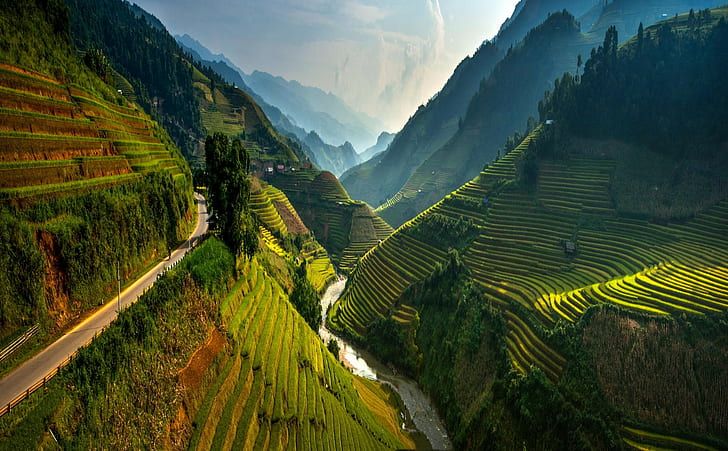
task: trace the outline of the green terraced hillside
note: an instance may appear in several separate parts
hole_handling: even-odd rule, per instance
[[[446,264],[448,247],[459,247],[462,260],[490,305],[502,312],[506,328],[505,342],[512,369],[525,375],[535,367],[556,384],[568,363],[561,352],[548,345],[543,332],[563,323],[578,322],[589,307],[607,303],[634,312],[664,316],[717,314],[728,311],[728,199],[719,202],[688,221],[660,225],[644,219],[630,219],[618,215],[609,192],[616,162],[608,158],[579,155],[563,160],[542,160],[536,187],[528,190],[517,179],[518,161],[543,130],[540,126],[522,144],[499,160],[489,165],[480,175],[396,230],[391,236],[365,254],[353,272],[343,296],[330,313],[329,326],[362,341],[372,323],[381,318],[392,318],[400,325],[417,327],[420,315],[408,302],[407,288],[424,281],[440,265]],[[439,217],[466,224],[478,231],[473,240],[458,246],[422,233],[427,224]]]
[[[277,174],[270,178],[269,182],[285,193],[308,228],[313,231],[317,239],[327,250],[341,271],[350,272],[361,256],[385,238],[392,232],[392,228],[383,220],[365,203],[352,200],[346,191],[333,174],[314,170],[302,170]]]
[[[0,66],[0,199],[6,203],[26,203],[34,199],[76,193],[84,190],[106,188],[139,180],[145,173],[165,171],[181,182],[189,184],[189,174],[186,164],[164,133],[149,117],[136,107],[111,103],[77,86],[64,84],[49,76],[15,66],[4,64]]]
[[[262,240],[265,246],[275,254],[285,259],[295,259],[300,258],[305,260],[309,279],[316,290],[321,293],[336,277],[336,272],[326,251],[309,231],[284,193],[273,186],[255,179],[253,192],[251,193],[250,204],[251,209],[261,223],[260,228]],[[300,240],[300,248],[291,253],[282,247],[282,240]]]
[[[381,388],[352,375],[326,350],[325,346],[288,301],[282,289],[253,258],[243,269],[244,276],[233,287],[220,306],[223,322],[230,335],[232,349],[217,363],[222,370],[215,375],[194,419],[189,449],[299,449],[309,447],[324,449],[394,449],[413,446],[410,439],[400,431],[396,412],[383,397]]]
[[[574,158],[564,162],[543,163],[536,191],[531,193],[519,188],[515,181],[516,161],[538,130],[512,152],[489,166],[476,178],[406,224],[364,257],[352,275],[350,285],[331,318],[332,323],[361,333],[377,316],[389,315],[405,288],[431,273],[436,264],[444,262],[447,249],[436,247],[412,237],[411,230],[431,215],[471,219],[480,233],[462,254],[474,278],[499,306],[518,305],[532,312],[544,325],[553,325],[559,320],[574,322],[590,305],[612,303],[634,310],[662,314],[719,312],[727,309],[728,202],[724,201],[682,224],[658,225],[644,220],[620,218],[613,208],[609,192],[610,176],[616,162],[604,159]],[[477,206],[487,202],[489,206],[481,209],[461,208],[464,201]],[[575,255],[565,252],[564,244],[573,242],[577,249]]]
[[[187,238],[196,221],[190,169],[162,127],[104,81],[112,82],[113,69],[101,78],[83,62],[86,55],[72,46],[67,22],[49,23],[53,18],[66,17],[63,3],[46,4],[32,1],[1,5],[0,14],[0,72],[0,262],[0,343],[7,343],[31,327],[40,326],[40,333],[26,346],[2,363],[1,371],[5,371],[115,293],[118,269],[124,284]]]
[[[299,158],[290,141],[278,134],[258,104],[246,93],[241,89],[225,83],[219,75],[211,71],[202,72],[196,67],[191,65],[193,73],[193,83],[199,104],[202,126],[208,134],[223,133],[232,137],[243,137],[244,145],[253,163],[255,170],[262,172],[262,162],[282,163],[288,165],[299,163]]]

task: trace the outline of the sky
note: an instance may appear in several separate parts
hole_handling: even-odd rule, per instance
[[[247,73],[260,70],[334,93],[354,108],[379,119],[389,131],[397,132],[417,108],[440,90],[460,61],[475,51],[484,40],[492,38],[513,10],[518,0],[172,0],[132,0],[140,6],[158,17],[172,34],[189,34],[215,53],[223,53]]]

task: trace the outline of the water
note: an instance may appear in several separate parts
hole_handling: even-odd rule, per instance
[[[328,287],[321,300],[322,312],[322,322],[318,333],[326,344],[332,338],[338,342],[340,350],[339,359],[354,374],[372,380],[377,380],[388,385],[397,392],[406,408],[410,419],[417,429],[426,437],[430,447],[434,449],[452,449],[452,445],[442,422],[429,397],[422,391],[414,380],[394,373],[391,369],[385,366],[369,353],[359,350],[327,329],[326,324],[326,317],[328,309],[341,295],[346,284],[347,278],[342,278]]]

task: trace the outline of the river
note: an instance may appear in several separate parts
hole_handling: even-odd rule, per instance
[[[369,353],[356,348],[346,341],[330,332],[326,326],[326,317],[328,309],[341,295],[345,287],[347,279],[342,277],[328,287],[321,299],[322,315],[322,322],[318,333],[326,344],[332,338],[337,340],[340,350],[339,360],[355,374],[373,380],[377,380],[390,386],[400,397],[407,410],[408,417],[419,432],[425,436],[431,448],[436,449],[452,449],[452,445],[442,422],[429,397],[422,391],[414,380],[394,373]]]

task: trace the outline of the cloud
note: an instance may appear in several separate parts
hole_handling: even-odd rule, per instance
[[[191,0],[133,0],[157,15],[177,34],[188,33],[216,52],[222,52],[246,71],[261,70],[335,93],[354,107],[381,119],[389,129],[396,129],[423,103],[440,89],[458,62],[488,36],[483,24],[492,16],[497,4],[510,3],[506,10],[495,13],[493,31],[512,9],[515,0],[480,1],[462,0],[307,0],[209,0],[202,2]]]
[[[351,0],[350,1],[346,1],[342,7],[345,14],[350,18],[366,24],[371,24],[382,20],[390,15],[390,11],[376,6],[362,3]]]

